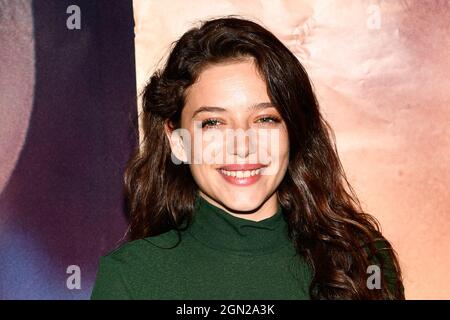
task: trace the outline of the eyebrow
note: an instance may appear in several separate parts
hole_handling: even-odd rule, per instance
[[[215,106],[202,106],[196,110],[193,114],[192,118],[193,118],[198,114],[202,112],[223,112],[228,111],[224,108]],[[246,109],[249,111],[255,111],[264,109],[269,108],[275,106],[270,102],[263,102],[261,103],[253,104]]]

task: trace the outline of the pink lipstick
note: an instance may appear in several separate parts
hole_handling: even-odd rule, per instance
[[[223,178],[228,182],[234,185],[241,186],[248,186],[253,184],[257,182],[261,177],[261,172],[267,166],[260,164],[232,164],[228,165],[225,165],[217,169]]]

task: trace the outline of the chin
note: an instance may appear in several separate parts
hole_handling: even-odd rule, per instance
[[[262,205],[264,198],[253,194],[254,193],[248,193],[240,191],[236,196],[228,198],[223,200],[223,203],[230,209],[236,211],[252,211],[258,208]]]

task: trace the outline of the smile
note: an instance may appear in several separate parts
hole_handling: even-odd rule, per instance
[[[263,171],[265,166],[258,164],[235,164],[231,165],[224,166],[218,169],[218,171],[224,179],[226,181],[234,185],[242,186],[246,186],[251,185],[257,182],[261,178],[261,174]]]
[[[261,170],[260,169],[254,170],[248,171],[250,170],[242,171],[228,171],[223,169],[219,169],[221,172],[223,174],[234,177],[239,178],[245,178],[259,174],[260,174]]]

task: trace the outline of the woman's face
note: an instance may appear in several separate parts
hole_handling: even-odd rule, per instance
[[[277,110],[270,101],[265,81],[257,72],[256,67],[251,59],[241,61],[210,65],[202,71],[197,81],[186,91],[186,102],[181,117],[181,126],[190,137],[190,148],[185,147],[187,139],[184,139],[183,150],[185,156],[190,154],[190,169],[202,195],[211,202],[229,212],[242,211],[260,212],[262,210],[273,214],[278,202],[276,191],[286,172],[289,155],[289,142],[285,124]],[[176,142],[172,139],[172,150],[176,151]]]

